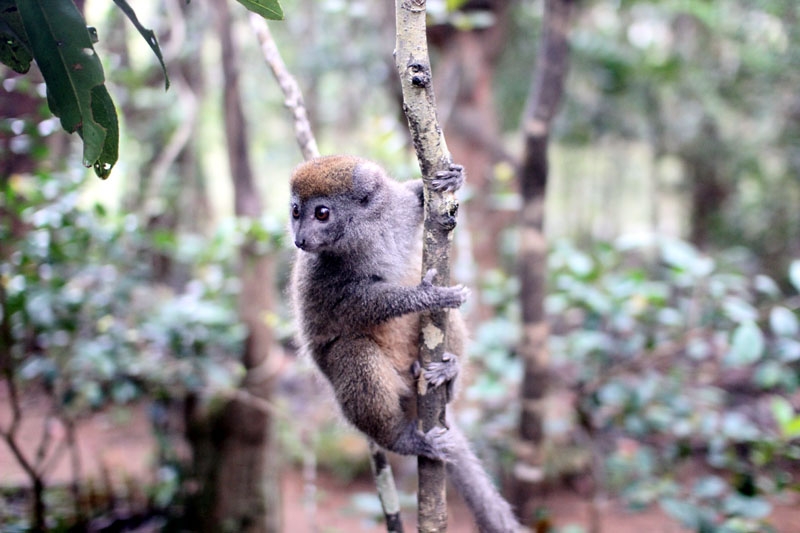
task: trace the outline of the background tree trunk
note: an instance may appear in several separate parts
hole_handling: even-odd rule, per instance
[[[448,147],[454,159],[467,169],[470,186],[474,193],[464,205],[467,223],[472,240],[472,253],[478,272],[487,272],[502,267],[498,244],[503,231],[513,224],[512,211],[498,211],[495,201],[494,164],[511,158],[499,144],[500,135],[493,86],[498,58],[508,38],[508,14],[512,3],[507,0],[493,0],[477,7],[482,10],[488,9],[496,20],[490,27],[470,30],[459,30],[449,25],[433,27],[429,32],[431,43],[440,50],[436,91],[439,102],[439,112],[447,137]],[[490,318],[492,310],[479,301],[473,301],[476,307],[475,320],[480,321]],[[471,6],[467,4],[461,8],[467,11]]]
[[[241,257],[239,314],[248,331],[243,360],[247,373],[242,386],[245,394],[227,401],[221,409],[202,413],[197,408],[191,409],[187,416],[190,421],[190,439],[194,444],[196,470],[204,483],[200,497],[199,524],[202,531],[231,531],[255,533],[277,533],[280,529],[279,479],[274,430],[270,413],[262,407],[272,396],[273,385],[270,352],[273,341],[272,333],[265,321],[265,315],[273,306],[274,261],[270,256],[257,254],[252,243],[245,242],[240,251]],[[254,181],[250,164],[245,120],[239,93],[238,61],[231,28],[231,16],[228,2],[219,2],[215,4],[222,55],[224,98],[224,114],[229,163],[234,189],[235,213],[238,217],[258,218],[262,211],[262,201]],[[248,396],[256,401],[247,401]]]
[[[726,199],[730,196],[732,180],[725,175],[724,162],[727,158],[725,154],[725,145],[720,138],[718,129],[711,117],[705,116],[698,137],[681,149],[679,153],[684,165],[686,179],[690,192],[690,217],[689,240],[699,248],[707,250],[712,235],[724,223],[722,213]]]
[[[547,148],[551,124],[562,98],[568,65],[569,49],[567,35],[573,0],[547,0],[545,4],[544,22],[531,90],[524,118],[525,149],[519,173],[519,180],[523,203],[520,215],[520,249],[518,259],[523,332],[519,352],[524,361],[524,378],[521,394],[521,412],[517,461],[514,472],[515,484],[514,504],[524,520],[531,517],[537,495],[537,489],[543,477],[541,446],[543,439],[544,406],[549,378],[549,359],[547,346],[548,330],[544,308],[547,256],[547,246],[544,231],[544,213],[548,168]]]

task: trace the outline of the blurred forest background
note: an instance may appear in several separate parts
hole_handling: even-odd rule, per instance
[[[556,0],[429,1],[429,35],[439,116],[454,160],[468,171],[455,242],[454,277],[474,290],[466,307],[473,338],[454,415],[529,526],[540,532],[667,531],[726,532],[799,531],[800,417],[800,6],[796,0],[587,0],[570,4],[568,66],[561,105],[550,130],[544,225],[548,248],[545,290],[539,292],[547,333],[532,372],[522,354],[531,338],[521,316],[532,295],[520,290],[520,173],[527,103],[531,98],[545,12]],[[285,238],[289,173],[302,160],[282,94],[266,65],[246,10],[238,3],[171,0],[135,5],[139,18],[157,34],[172,83],[167,92],[159,63],[116,6],[106,0],[76,2],[100,37],[96,45],[120,119],[120,158],[109,179],[101,182],[81,165],[79,138],[66,135],[48,110],[39,73],[21,76],[4,67],[0,95],[0,349],[0,530],[283,531],[341,531],[355,526],[379,532],[380,508],[369,484],[366,442],[343,424],[308,361],[296,359],[285,290],[293,251]],[[269,24],[289,68],[299,81],[322,154],[353,153],[378,160],[401,180],[419,176],[401,108],[395,67],[393,5],[388,2],[285,0],[286,21]],[[397,459],[396,476],[413,509],[414,464]],[[525,413],[541,415],[541,432],[531,431]],[[551,505],[554,493],[582,505]],[[525,391],[531,375],[548,387]],[[116,459],[105,457],[104,446],[119,446]],[[340,509],[324,510],[333,497]]]

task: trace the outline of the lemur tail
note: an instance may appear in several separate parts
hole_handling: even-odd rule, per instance
[[[510,505],[500,494],[472,450],[466,438],[457,427],[451,424],[449,431],[453,435],[455,445],[452,454],[452,461],[448,462],[446,466],[450,480],[464,499],[471,510],[481,533],[518,533],[521,527],[514,514]]]

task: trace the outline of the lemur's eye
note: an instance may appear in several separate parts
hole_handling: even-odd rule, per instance
[[[329,208],[322,206],[317,206],[315,209],[315,218],[320,221],[325,221],[329,218],[330,214]]]
[[[296,204],[292,204],[291,209],[291,216],[295,219],[301,218],[300,217],[300,210],[298,205]]]

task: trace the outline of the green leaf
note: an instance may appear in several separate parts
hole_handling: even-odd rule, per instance
[[[93,165],[96,175],[102,179],[106,179],[110,174],[111,170],[118,159],[119,129],[116,111],[112,99],[104,85],[94,86],[91,92],[92,100],[92,111],[95,119],[100,123],[106,125],[107,131],[101,154]]]
[[[737,323],[751,322],[758,318],[758,311],[749,303],[743,299],[737,296],[727,296],[722,303],[722,308],[725,314],[733,321]]]
[[[790,265],[788,275],[789,273],[789,279],[792,284],[799,293],[800,291],[800,260],[794,260]]]
[[[772,398],[770,406],[773,415],[783,437],[789,439],[800,437],[800,417],[795,411],[791,403],[786,399],[780,396],[776,396]]]
[[[777,386],[782,380],[786,378],[786,371],[785,367],[776,361],[770,360],[759,365],[753,376],[754,381],[760,388],[767,389]]]
[[[0,61],[16,72],[22,74],[28,72],[32,58],[22,21],[15,3],[8,0],[0,1]]]
[[[588,277],[594,269],[594,263],[591,257],[584,253],[577,250],[572,250],[572,253],[569,254],[567,258],[567,266],[573,273],[579,277],[584,278]]]
[[[698,258],[699,253],[696,248],[687,242],[674,239],[664,239],[661,243],[661,254],[664,261],[672,267],[686,271],[690,270],[692,265]]]
[[[59,117],[63,128],[70,133],[77,131],[84,141],[83,162],[84,166],[92,166],[99,162],[105,167],[114,161],[107,160],[116,154],[116,147],[111,148],[110,143],[116,144],[114,133],[116,126],[116,115],[112,105],[109,111],[110,96],[106,99],[102,66],[93,48],[91,39],[82,16],[71,0],[28,0],[18,3],[19,13],[31,46],[32,54],[40,69],[47,85],[48,101],[52,112]],[[93,97],[104,100],[93,105]],[[110,166],[104,172],[107,177]]]
[[[701,521],[701,517],[697,507],[689,503],[672,498],[665,498],[658,502],[662,510],[668,515],[682,523],[685,526],[696,530]]]
[[[692,492],[695,497],[702,499],[711,499],[721,497],[728,489],[728,485],[721,477],[712,475],[700,478],[694,484]]]
[[[723,508],[726,514],[730,516],[740,516],[756,520],[765,518],[769,515],[772,509],[771,504],[762,498],[754,497],[748,497],[735,493],[727,496],[723,503]]]
[[[449,12],[452,12],[457,10],[461,8],[466,2],[466,0],[446,0],[446,7]]]
[[[725,412],[722,418],[721,429],[723,435],[728,438],[738,442],[754,441],[758,439],[760,435],[759,430],[748,418],[741,413],[733,411]]]
[[[765,343],[763,334],[757,325],[751,321],[743,322],[743,323],[734,330],[731,340],[731,346],[725,360],[729,365],[736,366],[742,366],[754,363],[760,359],[763,354]]]
[[[800,324],[797,317],[792,311],[785,307],[781,306],[775,306],[770,312],[769,320],[771,329],[776,335],[784,337],[795,337],[800,331]]]
[[[249,10],[269,20],[283,20],[284,16],[282,8],[278,0],[236,0]]]
[[[137,16],[126,0],[114,0],[114,2],[123,12],[133,24],[150,47],[160,62],[165,78],[165,90],[169,88],[170,84],[165,63],[155,35],[153,31],[144,27],[139,21]]]
[[[775,281],[768,276],[759,273],[754,280],[754,288],[759,292],[771,297],[779,297],[781,293],[780,289]]]
[[[691,244],[687,242],[674,239],[666,239],[661,242],[661,255],[664,262],[673,268],[679,271],[685,272],[695,277],[705,277],[713,272],[715,265],[713,260],[704,256]]]
[[[773,416],[778,424],[781,427],[790,422],[794,415],[794,410],[790,402],[786,399],[780,396],[774,396],[771,400],[770,406],[772,411]]]

